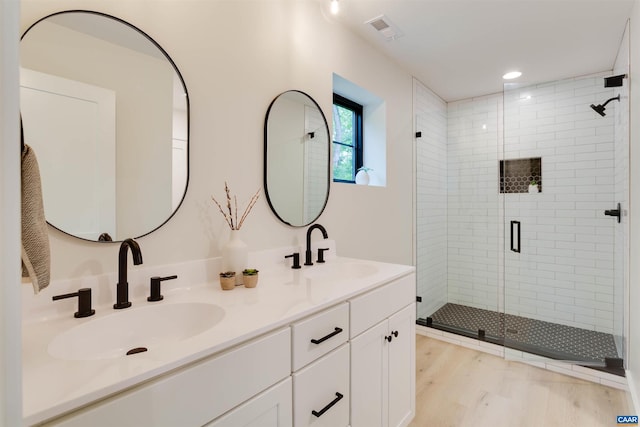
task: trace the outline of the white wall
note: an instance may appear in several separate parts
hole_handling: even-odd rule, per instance
[[[19,106],[18,45],[19,35],[18,20],[20,12],[19,2],[3,1],[0,5],[0,82],[0,207],[0,304],[0,426],[11,427],[21,425],[22,407],[21,345],[20,289],[18,285],[20,272],[20,183]]]
[[[190,95],[191,109],[190,182],[185,201],[175,216],[161,230],[139,239],[146,266],[219,256],[221,247],[229,233],[222,218],[210,201],[210,194],[222,196],[224,181],[228,181],[239,201],[248,199],[262,184],[263,121],[268,105],[277,94],[290,89],[304,90],[318,102],[326,116],[330,117],[332,101],[332,76],[334,72],[375,93],[386,101],[387,110],[387,187],[332,185],[328,205],[318,221],[327,227],[330,238],[336,239],[340,255],[408,264],[412,262],[412,119],[412,81],[410,75],[362,41],[331,20],[323,2],[230,0],[174,2],[61,0],[48,2],[25,0],[21,20],[22,31],[44,15],[64,9],[87,8],[115,15],[139,27],[157,41],[171,56],[182,73]],[[51,230],[52,278],[60,279],[115,271],[118,246],[82,242]],[[304,243],[304,230],[284,226],[270,211],[263,196],[245,223],[241,236],[252,250]]]

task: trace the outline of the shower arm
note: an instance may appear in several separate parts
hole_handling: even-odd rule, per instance
[[[614,100],[616,100],[620,101],[620,95],[617,96],[609,99],[606,102],[600,106],[604,107],[610,102]]]

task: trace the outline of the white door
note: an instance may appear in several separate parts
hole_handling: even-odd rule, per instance
[[[71,80],[22,68],[21,73],[21,110],[25,132],[25,143],[33,148],[39,162],[46,219],[58,229],[95,241],[101,233],[106,232],[112,236],[116,236],[115,99],[113,91]]]

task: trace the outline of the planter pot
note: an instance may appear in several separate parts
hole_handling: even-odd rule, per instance
[[[539,193],[539,189],[537,184],[535,185],[529,185],[528,189],[528,193]]]
[[[236,284],[236,277],[234,276],[232,277],[220,277],[220,284],[222,289],[225,290],[231,290],[235,288]]]
[[[258,278],[258,274],[254,274],[256,275],[243,275],[243,283],[244,287],[249,288],[254,288],[257,286]]]

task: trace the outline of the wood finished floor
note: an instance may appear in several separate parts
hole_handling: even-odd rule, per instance
[[[416,416],[409,427],[601,427],[617,426],[616,415],[635,415],[628,401],[626,392],[549,371],[521,363],[508,361],[502,358],[423,336],[416,335],[416,375]]]

